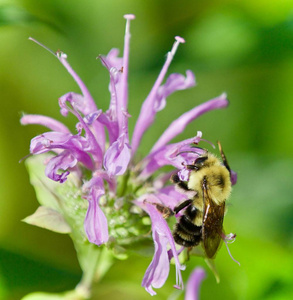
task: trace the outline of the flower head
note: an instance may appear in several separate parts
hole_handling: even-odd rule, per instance
[[[176,37],[172,48],[154,85],[142,105],[131,140],[129,136],[128,119],[128,71],[130,32],[130,22],[134,19],[134,15],[125,15],[126,25],[123,56],[119,58],[117,49],[113,49],[105,56],[99,56],[100,61],[109,73],[110,104],[108,110],[104,112],[98,108],[86,86],[68,63],[66,54],[59,51],[55,53],[36,41],[31,39],[51,52],[67,70],[79,86],[81,94],[70,92],[59,98],[60,113],[65,117],[70,113],[76,117],[76,132],[72,133],[64,124],[49,117],[38,115],[24,115],[21,120],[22,124],[40,124],[51,130],[31,139],[30,153],[34,155],[48,153],[55,154],[46,159],[45,175],[54,181],[63,183],[74,173],[78,175],[83,183],[81,191],[88,204],[84,224],[84,229],[88,240],[98,246],[105,244],[109,248],[115,250],[129,247],[132,243],[145,237],[150,226],[142,221],[147,215],[151,223],[152,235],[155,251],[153,259],[144,276],[142,284],[151,295],[155,294],[154,288],[160,288],[168,277],[171,259],[175,261],[176,273],[176,287],[183,288],[181,272],[184,268],[180,263],[178,256],[180,252],[175,245],[173,237],[167,222],[156,208],[156,204],[163,205],[172,209],[187,197],[168,184],[170,173],[156,172],[166,165],[170,165],[176,168],[182,180],[189,175],[184,165],[190,164],[205,151],[196,146],[202,139],[202,132],[198,131],[196,136],[176,143],[169,142],[183,131],[188,124],[202,114],[212,110],[226,107],[228,103],[225,93],[190,110],[172,122],[150,150],[149,154],[134,165],[134,158],[144,134],[154,121],[157,112],[165,108],[167,97],[177,91],[193,87],[195,83],[195,75],[189,70],[184,74],[170,74],[163,83],[170,65],[179,45],[185,42],[183,38]]]

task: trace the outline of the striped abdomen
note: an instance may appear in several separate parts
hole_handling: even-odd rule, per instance
[[[191,204],[186,209],[184,213],[180,218],[178,223],[174,226],[173,236],[176,243],[185,247],[190,247],[197,246],[200,242],[202,238],[202,213],[196,207]]]

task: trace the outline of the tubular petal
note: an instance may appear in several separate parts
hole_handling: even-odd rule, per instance
[[[105,215],[101,209],[99,205],[100,197],[105,194],[103,180],[98,177],[93,177],[90,182],[86,183],[83,188],[84,190],[88,190],[88,194],[85,198],[88,200],[89,204],[87,212],[84,223],[84,228],[87,235],[89,241],[99,246],[107,242],[109,237],[108,230],[108,226],[107,219]]]
[[[63,151],[62,153],[52,158],[51,158],[46,167],[45,172],[46,176],[51,179],[55,181],[59,181],[61,183],[65,182],[67,180],[67,176],[71,173],[67,170],[75,167],[78,161],[72,154],[70,151]],[[66,172],[61,172],[60,174],[56,173],[60,170],[64,170]]]
[[[21,119],[21,123],[22,125],[35,124],[41,125],[46,127],[52,130],[53,131],[58,131],[64,133],[70,133],[69,129],[62,123],[52,118],[46,116],[40,115],[36,115],[26,114],[28,115],[24,115]]]
[[[126,25],[124,41],[123,62],[122,66],[123,68],[121,72],[122,73],[121,78],[121,82],[120,91],[117,98],[117,105],[118,109],[117,112],[119,127],[120,130],[119,133],[121,135],[123,131],[123,127],[126,121],[126,125],[128,128],[127,120],[123,114],[123,111],[127,110],[128,104],[128,80],[129,58],[129,52],[130,46],[129,48],[131,34],[130,33],[130,21],[134,19],[134,15],[125,15],[124,17],[126,20]],[[127,134],[127,138],[128,140],[128,136]]]
[[[70,134],[57,132],[48,132],[36,137],[31,140],[30,151],[33,154],[38,154],[45,153],[52,150],[56,149],[60,149],[67,150],[79,161],[85,165],[89,169],[93,169],[93,163],[91,158],[84,150],[87,146],[87,141],[82,137],[78,136],[74,136]]]
[[[117,141],[116,141],[109,147],[104,156],[104,167],[110,177],[114,176],[123,175],[127,169],[131,156],[131,150],[129,145],[127,144],[125,136],[120,136],[122,137],[119,137]]]
[[[131,143],[133,154],[135,153],[139,145],[141,139],[144,133],[149,127],[153,123],[155,116],[156,112],[155,107],[157,107],[156,103],[157,99],[157,94],[160,86],[163,80],[172,61],[179,44],[183,41],[177,38],[176,37],[176,41],[173,45],[172,50],[168,52],[166,61],[152,89],[146,99],[143,103],[141,109],[138,119],[136,123],[132,139],[132,143]]]
[[[206,275],[204,269],[200,268],[196,268],[192,273],[189,278],[187,283],[185,297],[184,299],[187,300],[198,300],[199,288],[202,281],[205,277]]]
[[[139,176],[139,179],[145,179],[147,178],[160,168],[166,165],[172,165],[178,169],[182,169],[184,164],[188,164],[195,160],[200,154],[200,152],[196,152],[194,148],[189,145],[192,144],[196,144],[200,141],[201,135],[200,131],[197,136],[193,138],[188,139],[178,143],[166,145],[151,153],[142,161],[142,171]]]
[[[152,287],[157,288],[161,287],[165,282],[168,276],[169,272],[169,256],[167,246],[168,244],[172,253],[175,261],[176,273],[176,285],[181,288],[183,288],[183,284],[181,275],[181,271],[182,267],[180,264],[172,234],[165,220],[152,203],[153,203],[153,200],[158,201],[154,195],[145,195],[139,199],[134,202],[144,209],[149,215],[151,219],[152,223],[152,230],[153,238],[155,245],[155,253],[152,261],[147,270],[143,279],[142,286],[144,286],[148,292],[152,295],[157,294],[153,291]]]
[[[208,101],[196,107],[180,116],[179,118],[172,122],[159,139],[153,147],[151,152],[153,152],[165,145],[171,140],[183,131],[188,124],[195,119],[201,115],[207,112],[212,110],[226,107],[229,103],[226,97],[226,94],[222,94],[222,95],[218,97]]]

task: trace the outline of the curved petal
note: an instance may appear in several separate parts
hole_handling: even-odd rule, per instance
[[[47,152],[55,148],[62,148],[63,145],[67,145],[65,144],[73,137],[72,134],[68,133],[55,132],[51,131],[53,132],[47,132],[35,137],[31,140],[30,147],[30,152],[33,154],[39,154]]]
[[[173,258],[174,256],[176,271],[176,287],[183,288],[183,284],[181,274],[181,269],[183,269],[179,261],[175,244],[172,234],[166,221],[161,214],[152,203],[159,202],[154,195],[142,195],[139,200],[133,201],[148,213],[151,219],[152,225],[152,232],[153,238],[155,245],[155,251],[153,259],[146,272],[142,282],[142,286],[152,295],[156,294],[153,289],[161,287],[165,282],[168,276],[169,272],[169,255],[167,245],[169,245]]]
[[[153,152],[164,146],[171,140],[183,131],[188,124],[192,121],[197,118],[201,115],[207,112],[212,110],[226,107],[229,103],[226,97],[226,94],[222,94],[222,95],[218,97],[208,101],[196,107],[180,116],[180,117],[171,123],[161,136],[152,149],[151,152]]]
[[[68,93],[59,98],[59,103],[61,110],[66,115],[69,111],[77,117],[80,122],[79,127],[84,129],[85,133],[85,138],[88,142],[88,147],[87,151],[93,155],[95,162],[98,167],[101,165],[102,161],[103,151],[105,145],[104,141],[104,127],[100,130],[95,130],[95,135],[91,130],[88,125],[80,114],[78,108],[79,104],[76,104],[79,100],[75,98],[76,94],[72,93]],[[66,106],[68,102],[71,107]],[[94,122],[95,125],[100,122]],[[99,136],[98,140],[95,136]],[[102,124],[99,125],[103,126]]]
[[[90,242],[95,244],[99,246],[107,242],[109,237],[107,219],[105,215],[101,209],[99,205],[100,197],[105,194],[103,180],[98,177],[94,177],[91,181],[84,185],[83,189],[88,189],[88,194],[85,198],[88,200],[89,204],[86,215],[84,223],[84,228],[89,241]]]
[[[109,144],[111,145],[118,139],[119,135],[119,128],[117,120],[112,120],[111,113],[109,110],[105,113],[101,114],[98,118],[101,123],[107,127],[109,139]]]
[[[164,236],[160,236],[157,231],[153,231],[153,239],[155,247],[155,253],[152,261],[146,271],[142,282],[142,286],[145,287],[146,291],[153,295],[157,295],[153,288],[159,288],[163,286],[169,274],[170,266],[167,248],[167,244],[168,240]]]
[[[36,115],[26,114],[28,115],[24,115],[21,119],[21,123],[22,125],[35,124],[41,125],[46,127],[52,130],[53,131],[58,131],[64,133],[70,133],[69,129],[62,123],[52,118],[46,116],[40,115]]]
[[[70,151],[63,151],[62,153],[50,159],[46,167],[45,171],[45,175],[49,178],[55,181],[59,181],[61,183],[65,182],[67,180],[67,176],[71,173],[67,170],[74,167],[75,167],[78,161],[71,153]],[[65,172],[58,173],[59,170],[64,170]]]
[[[129,14],[123,16],[126,20],[126,27],[124,39],[124,46],[123,57],[122,59],[118,58],[118,53],[117,49],[112,49],[106,57],[101,56],[102,63],[104,64],[109,71],[110,75],[110,83],[109,88],[111,95],[111,101],[110,106],[108,112],[113,121],[118,122],[119,131],[119,135],[125,133],[128,139],[128,119],[125,116],[124,112],[127,111],[128,103],[128,72],[129,58],[130,31],[130,21],[136,17],[133,15]],[[124,127],[127,127],[126,131]]]
[[[123,65],[123,58],[118,57],[119,53],[119,49],[116,48],[112,48],[106,56],[101,55],[103,65],[108,69],[114,68],[117,70],[121,69]]]
[[[97,177],[101,178],[107,182],[108,183],[109,193],[110,197],[115,197],[116,193],[117,185],[117,181],[115,177],[110,177],[105,170],[104,170],[101,169],[94,172],[93,177]]]
[[[73,69],[70,65],[67,60],[67,56],[66,54],[59,51],[56,56],[58,59],[66,69],[76,82],[80,89],[82,93],[85,98],[84,104],[87,108],[85,109],[89,111],[93,111],[97,110],[97,107],[94,100],[89,91],[81,79]]]
[[[172,209],[172,210],[181,202],[187,198],[186,193],[184,194],[177,191],[174,185],[170,185],[168,186],[163,188],[159,190],[155,193],[155,195],[160,201],[163,205],[168,207]]]
[[[157,102],[158,98],[158,91],[163,80],[172,61],[178,47],[180,43],[182,43],[185,41],[181,38],[176,36],[176,40],[170,52],[168,52],[166,61],[152,89],[147,97],[143,103],[141,109],[138,119],[136,123],[132,139],[131,148],[132,146],[133,153],[135,153],[139,145],[141,139],[144,133],[154,121],[156,113],[156,109],[159,107]]]
[[[89,169],[93,169],[93,163],[91,158],[86,152],[88,145],[87,141],[83,137],[77,136],[79,135],[74,136],[71,134],[56,132],[48,132],[36,137],[31,140],[30,151],[33,154],[39,154],[47,152],[52,150],[59,149],[67,150],[79,161],[86,167]]]
[[[166,165],[171,165],[178,169],[182,169],[185,164],[192,163],[204,150],[200,148],[195,148],[190,146],[190,144],[198,144],[201,138],[201,132],[198,132],[197,136],[193,138],[185,140],[181,142],[167,145],[149,154],[141,163],[141,167],[142,171],[139,176],[139,179],[143,179],[147,178],[157,170],[162,167]]]
[[[187,89],[192,87],[195,86],[195,77],[192,71],[188,70],[186,72],[186,78],[184,75],[176,73],[171,74],[167,79],[165,84],[159,87],[158,91],[157,92],[157,96],[156,101],[154,106],[154,110],[157,112],[161,110],[165,107],[166,103],[166,99],[168,96],[176,91],[181,90]]]
[[[196,268],[192,273],[189,278],[187,283],[185,297],[184,299],[187,300],[198,300],[199,290],[200,285],[202,281],[205,277],[206,275],[204,269],[200,268]]]
[[[104,156],[104,167],[110,177],[113,176],[123,175],[125,172],[128,166],[131,156],[131,149],[130,147],[125,140],[125,136],[123,135],[118,138],[118,140],[111,145],[106,152]]]
[[[232,170],[231,171],[231,181],[232,185],[235,185],[237,182],[238,177],[236,172]]]

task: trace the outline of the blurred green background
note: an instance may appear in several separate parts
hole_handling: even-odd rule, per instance
[[[130,92],[130,126],[132,130],[142,102],[152,86],[176,35],[184,37],[187,43],[180,46],[169,72],[183,72],[188,68],[196,73],[198,87],[173,94],[168,100],[167,108],[157,115],[156,123],[144,138],[140,152],[145,154],[171,121],[197,104],[226,92],[231,105],[225,110],[211,112],[194,121],[177,140],[193,136],[200,129],[204,138],[214,142],[221,141],[233,169],[238,172],[238,183],[234,188],[225,222],[226,232],[237,232],[237,241],[229,247],[234,257],[241,262],[241,268],[231,260],[224,246],[219,252],[216,261],[222,282],[217,285],[211,272],[207,270],[207,277],[201,286],[200,299],[293,299],[293,201],[292,197],[293,159],[292,121],[293,105],[293,1],[287,0],[183,0],[151,0],[145,1],[123,0],[53,0],[42,1],[34,0],[10,0],[0,2],[0,97],[1,101],[0,134],[1,138],[0,157],[1,206],[0,211],[0,299],[14,300],[34,291],[58,292],[74,288],[81,275],[71,240],[67,237],[25,224],[20,220],[34,212],[38,205],[24,165],[17,162],[28,153],[30,139],[45,130],[39,126],[22,127],[18,121],[22,112],[48,115],[63,121],[73,129],[75,118],[64,119],[59,113],[58,97],[70,91],[80,92],[75,83],[60,63],[52,55],[27,39],[32,36],[54,50],[60,49],[68,55],[70,63],[87,85],[100,108],[106,109],[109,101],[107,72],[96,59],[97,55],[107,53],[113,46],[122,49],[125,21],[122,15],[133,12],[137,18],[131,23]],[[96,299],[151,299],[141,286],[141,279],[152,257],[133,256],[130,260],[117,262],[106,275],[95,292]],[[172,287],[175,282],[174,266],[165,286],[159,290],[156,299],[165,299],[173,293],[179,293]],[[201,258],[192,257],[183,273],[185,281],[195,265],[206,266]]]

